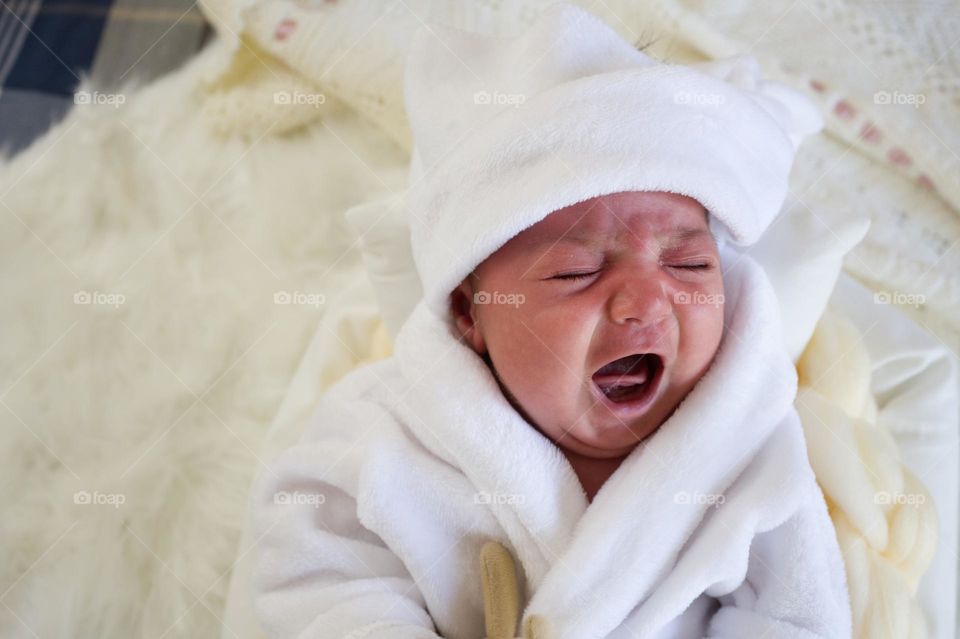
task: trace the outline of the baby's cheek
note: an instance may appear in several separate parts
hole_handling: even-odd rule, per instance
[[[695,367],[712,358],[718,347],[723,333],[723,304],[702,303],[704,304],[692,305],[682,313],[680,330],[681,350],[686,357],[692,360]]]
[[[557,324],[524,324],[514,327],[511,338],[503,343],[504,356],[510,363],[510,382],[516,393],[531,408],[536,407],[546,409],[557,406],[560,399],[573,397],[581,383],[579,373],[583,367],[582,356],[578,362],[577,348],[581,340],[574,326],[567,328]]]

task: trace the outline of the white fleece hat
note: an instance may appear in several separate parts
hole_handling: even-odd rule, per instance
[[[708,210],[716,239],[744,246],[755,242],[778,213],[784,201],[795,151],[804,137],[822,129],[822,119],[812,102],[791,88],[761,79],[757,61],[749,56],[690,66],[660,63],[629,44],[601,20],[567,2],[549,5],[526,32],[511,39],[493,38],[437,25],[425,25],[415,35],[406,65],[405,104],[415,143],[407,202],[413,253],[428,306],[437,314],[447,315],[449,294],[479,264],[517,234],[557,210],[594,197],[624,191],[669,191],[694,198]]]

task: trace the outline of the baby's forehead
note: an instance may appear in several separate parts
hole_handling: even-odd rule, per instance
[[[674,198],[651,199],[597,198],[555,211],[536,224],[517,235],[511,243],[527,252],[551,245],[574,245],[597,246],[638,237],[652,237],[661,242],[681,242],[702,237],[710,237],[708,212],[700,203],[690,198]]]

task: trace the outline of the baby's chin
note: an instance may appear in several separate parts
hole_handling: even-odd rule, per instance
[[[655,386],[648,394],[612,398],[599,394],[593,387],[581,412],[582,417],[564,438],[570,448],[581,454],[599,458],[622,456],[628,453],[655,433],[661,425],[669,419],[679,402],[676,396],[679,389],[673,388],[668,376],[658,376]]]
[[[646,405],[613,405],[600,397],[592,387],[590,397],[583,397],[584,404],[576,403],[562,407],[553,402],[544,402],[542,396],[535,397],[528,411],[500,377],[496,376],[499,385],[507,400],[522,417],[556,445],[583,456],[598,459],[611,459],[625,456],[656,431],[672,412],[676,402],[671,405],[672,389],[667,376],[658,380],[653,396]]]
[[[655,432],[664,420],[641,419],[634,422],[622,422],[615,420],[598,423],[593,422],[583,423],[565,433],[556,443],[583,456],[599,459],[615,458],[625,456]]]
[[[582,456],[598,459],[611,459],[628,455],[631,451],[655,433],[661,425],[669,419],[679,402],[676,397],[677,390],[666,383],[646,402],[627,402],[620,404],[600,400],[592,394],[581,403],[560,407],[554,404],[549,409],[543,406],[533,414],[524,416],[544,435],[558,446]]]

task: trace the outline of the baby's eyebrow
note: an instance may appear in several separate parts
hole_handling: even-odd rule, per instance
[[[576,234],[572,233],[558,237],[540,237],[534,240],[529,241],[527,245],[527,249],[537,249],[546,247],[548,250],[560,245],[574,245],[592,248],[603,243],[603,238],[598,239],[597,234],[583,233]]]
[[[666,235],[669,239],[671,245],[679,244],[689,240],[697,239],[701,237],[713,237],[708,228],[696,227],[676,227],[668,234],[660,234],[661,239]]]
[[[589,248],[594,248],[604,243],[607,238],[595,233],[571,233],[558,237],[541,237],[528,243],[528,248],[535,249],[545,246],[549,249],[560,245],[570,245],[585,246]],[[707,228],[699,227],[675,227],[671,229],[660,231],[657,236],[662,244],[673,246],[702,237],[713,237]]]

